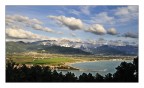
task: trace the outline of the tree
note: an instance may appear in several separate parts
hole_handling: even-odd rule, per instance
[[[14,78],[18,75],[16,74],[14,74],[18,71],[16,70],[17,64],[10,59],[11,60],[7,60],[6,65],[6,81],[9,82],[18,81]]]
[[[77,77],[75,77],[74,73],[68,72],[65,74],[64,81],[67,82],[76,82],[77,81]]]
[[[86,80],[89,82],[94,82],[94,75],[93,77],[91,73],[90,72],[87,76],[88,79]]]
[[[52,73],[49,67],[47,66],[45,67],[43,67],[43,73],[42,78],[43,76],[42,80],[43,78],[43,82],[51,82],[52,78]]]
[[[97,82],[103,82],[104,81],[104,77],[102,76],[98,73],[96,73],[95,80]]]
[[[83,74],[79,76],[79,82],[87,82],[87,75],[88,74],[84,73]]]
[[[134,72],[135,76],[135,81],[138,81],[138,57],[136,57],[135,59],[134,57],[133,63],[135,67],[135,74]]]
[[[134,81],[134,77],[135,79],[134,74],[135,70],[135,66],[131,63],[121,62],[123,63],[119,64],[121,65],[116,68],[117,69],[116,73],[113,74],[114,80],[120,82],[130,82]]]
[[[109,74],[105,75],[104,79],[106,83],[107,82],[112,82],[113,80],[112,74],[111,73],[107,73]]]

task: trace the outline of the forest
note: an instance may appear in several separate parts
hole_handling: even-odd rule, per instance
[[[20,67],[17,66],[19,65],[11,60],[7,60],[6,63],[6,82],[138,82],[138,57],[135,58],[134,58],[132,63],[122,62],[119,66],[115,68],[116,70],[117,71],[113,74],[109,73],[108,74],[104,76],[100,75],[102,74],[96,73],[94,77],[91,73],[88,74],[84,73],[82,74],[78,77],[76,77],[74,73],[68,72],[66,74],[62,74],[62,72],[58,73],[56,70],[52,71],[48,66],[46,67],[42,67],[38,65],[35,65],[31,67],[28,67],[24,64]]]

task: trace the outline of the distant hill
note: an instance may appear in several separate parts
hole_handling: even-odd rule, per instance
[[[86,55],[91,54],[91,53],[83,51],[79,49],[69,47],[65,47],[53,45],[53,46],[44,45],[40,45],[33,43],[25,43],[21,41],[19,42],[6,42],[6,52],[9,53],[15,53],[13,52],[17,53],[20,52],[33,51],[38,52],[42,53],[40,52],[50,53],[65,54],[85,54]]]
[[[96,48],[93,48],[91,49],[93,53],[93,54],[104,55],[138,55],[138,47],[128,45],[124,46],[115,46],[107,45],[103,45]]]
[[[29,51],[27,49],[30,45],[23,42],[6,42],[6,52],[9,53],[18,52],[22,52]]]
[[[94,49],[92,49],[93,53],[96,54],[109,55],[124,55],[125,53],[118,50],[114,48],[107,46],[109,45],[104,45],[99,47],[98,47]]]

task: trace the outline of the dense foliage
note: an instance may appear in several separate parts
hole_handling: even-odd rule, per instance
[[[84,73],[78,77],[75,76],[74,73],[68,72],[67,74],[63,75],[61,71],[59,74],[56,70],[53,71],[48,68],[50,67],[42,67],[37,65],[30,67],[30,68],[25,65],[23,65],[20,67],[17,66],[19,65],[15,63],[11,60],[8,60],[6,64],[6,82],[138,82],[138,57],[136,58],[134,58],[133,63],[122,62],[116,69],[117,71],[113,74],[109,73],[106,75],[104,77],[97,73],[96,73],[95,77],[94,75],[93,77],[91,73],[88,74]]]

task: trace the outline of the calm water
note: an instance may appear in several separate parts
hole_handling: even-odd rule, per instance
[[[91,73],[92,75],[96,75],[94,74],[98,73],[104,76],[109,73],[113,73],[112,74],[116,72],[116,69],[115,68],[120,65],[121,62],[124,62],[124,61],[112,61],[108,60],[110,61],[105,61],[91,62],[79,63],[71,64],[71,66],[75,67],[80,69],[81,70],[76,70],[62,71],[60,71],[64,74],[68,72],[72,72],[73,73],[77,76],[81,75],[83,73],[88,73],[86,74]],[[127,62],[132,62],[132,60],[125,60],[126,63]],[[60,72],[59,70],[58,72]]]

